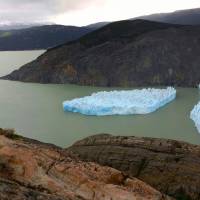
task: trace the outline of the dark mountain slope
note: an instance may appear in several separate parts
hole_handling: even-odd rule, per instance
[[[29,28],[16,30],[4,30],[0,31],[0,50],[27,50],[42,49],[46,49],[57,45],[62,44],[68,41],[74,40],[79,38],[87,33],[91,32],[91,31],[95,30],[94,28],[82,27],[69,26],[55,25],[46,25],[44,26],[33,27]]]
[[[123,21],[112,23],[77,40],[49,50],[44,54],[34,61],[24,66],[18,70],[3,78],[11,80],[16,80],[28,82],[53,83],[72,83],[84,85],[109,86],[136,86],[167,85],[190,86],[196,86],[200,80],[200,58],[199,54],[200,50],[200,27],[196,26],[182,26],[152,22],[143,20],[137,20],[133,21]]]
[[[197,9],[192,9],[176,11],[171,13],[165,13],[149,15],[140,17],[142,19],[150,20],[155,21],[169,23],[177,24],[188,25],[200,25],[200,8],[195,8]]]
[[[50,25],[54,25],[54,24],[49,22],[41,23],[34,22],[32,23],[17,23],[13,22],[15,23],[9,23],[5,24],[7,23],[3,24],[5,23],[0,23],[0,30],[17,30],[29,28],[39,26]]]
[[[138,19],[136,20],[125,20],[111,23],[101,28],[87,34],[75,41],[70,41],[63,44],[54,48],[49,49],[49,51],[73,44],[78,43],[82,44],[83,45],[88,48],[97,45],[110,41],[125,39],[129,39],[134,38],[144,33],[149,32],[156,30],[165,29],[172,27],[180,27],[180,25],[176,25],[164,23],[160,23],[146,20]]]

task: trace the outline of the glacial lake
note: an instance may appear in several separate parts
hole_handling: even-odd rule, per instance
[[[0,80],[0,127],[5,128],[14,128],[16,132],[24,136],[32,138],[49,143],[53,143],[62,147],[66,147],[78,140],[90,135],[102,133],[110,133],[114,135],[153,137],[175,139],[185,141],[196,144],[200,144],[200,137],[193,123],[189,117],[190,111],[200,98],[200,93],[198,89],[186,88],[177,88],[177,99],[159,110],[153,113],[146,115],[114,116],[97,117],[93,116],[86,116],[79,114],[64,112],[62,108],[62,102],[77,97],[85,96],[97,91],[119,89],[121,88],[109,88],[87,87],[71,85],[41,84],[26,83]],[[5,75],[26,63],[31,61],[45,51],[16,51],[14,52],[0,52],[0,76]]]

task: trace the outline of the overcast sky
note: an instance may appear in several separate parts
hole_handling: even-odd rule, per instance
[[[52,22],[60,24],[71,25],[85,25],[101,21],[112,21],[126,19],[138,16],[156,13],[169,12],[177,10],[195,8],[200,7],[200,0],[0,0],[0,23],[22,23],[45,22]]]

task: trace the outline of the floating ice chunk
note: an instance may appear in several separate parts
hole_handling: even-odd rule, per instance
[[[90,96],[87,96],[82,98],[78,98],[68,101],[63,102],[64,111],[76,112],[87,115],[95,115],[99,116],[110,115],[120,115],[141,114],[145,114],[150,113],[155,111],[159,108],[170,102],[176,98],[176,91],[173,87],[169,87],[165,89],[154,89],[152,88],[139,90],[139,89],[124,91],[113,91],[109,92],[101,91],[103,92],[94,93]]]
[[[198,104],[194,106],[194,107],[190,114],[190,118],[194,121],[196,127],[197,127],[199,134],[200,132],[200,101]]]

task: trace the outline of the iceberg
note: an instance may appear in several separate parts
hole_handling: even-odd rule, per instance
[[[82,98],[78,98],[68,101],[63,102],[63,107],[64,111],[68,111],[88,115],[104,116],[109,115],[119,115],[142,114],[147,114],[155,111],[159,108],[170,102],[176,98],[176,91],[173,87],[169,87],[165,89],[155,89],[151,88],[145,89],[141,89],[117,91],[113,91],[107,92],[105,91],[94,93],[90,96],[87,96]]]
[[[193,120],[198,131],[200,134],[200,101],[197,105],[196,104],[190,114],[190,118]]]

